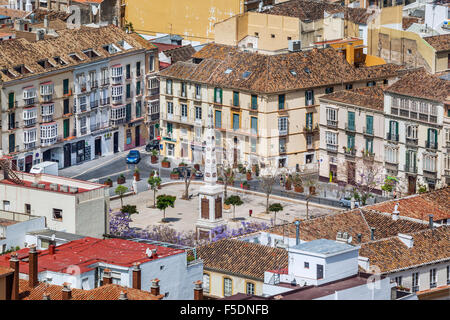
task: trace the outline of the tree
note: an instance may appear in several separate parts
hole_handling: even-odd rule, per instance
[[[271,165],[265,165],[263,170],[262,168],[258,181],[259,179],[259,186],[261,189],[266,195],[266,211],[265,211],[268,215],[269,211],[269,199],[273,189],[273,186],[279,177],[280,175],[280,170],[277,168]]]
[[[115,194],[119,195],[121,202],[121,207],[123,207],[123,198],[124,194],[128,191],[128,188],[122,185],[118,185],[120,186],[117,186],[115,190]]]
[[[306,173],[300,174],[300,176],[302,183],[303,187],[307,189],[308,191],[306,197],[306,220],[310,219],[309,218],[309,203],[312,197],[316,195],[318,190],[319,189],[320,189],[319,181],[318,176],[319,178],[319,173],[317,172],[313,172],[311,173]]]
[[[270,205],[269,210],[270,212],[274,212],[274,226],[276,223],[276,213],[283,210],[283,206],[279,203],[274,203]]]
[[[153,190],[154,196],[154,203],[153,207],[156,207],[156,192],[157,192],[162,180],[161,179],[159,176],[153,176],[148,179],[148,184],[150,185],[150,189]]]
[[[243,204],[243,202],[240,197],[236,195],[233,195],[229,197],[223,202],[228,205],[232,205],[233,207],[233,220],[235,220],[235,206],[239,206]]]
[[[225,161],[220,165],[218,167],[218,177],[221,178],[224,184],[224,198],[227,199],[227,188],[229,184],[233,184],[234,182],[235,172],[232,165]]]
[[[182,199],[187,200],[189,200],[189,190],[190,184],[194,176],[195,176],[196,170],[194,167],[190,167],[184,166],[183,167],[179,167],[180,171],[180,178],[184,180],[185,186],[185,190],[183,196],[182,194]],[[190,171],[190,175],[189,173]]]
[[[129,215],[134,214],[138,214],[139,212],[137,210],[136,205],[126,205],[124,206],[123,206],[121,210],[123,213],[127,213]]]
[[[174,207],[174,205],[176,198],[175,196],[166,195],[164,194],[165,195],[160,195],[157,197],[157,201],[156,206],[158,209],[163,211],[163,217],[162,222],[165,222],[165,210],[169,207]]]

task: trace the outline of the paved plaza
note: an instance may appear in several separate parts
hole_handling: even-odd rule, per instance
[[[123,203],[136,205],[139,214],[133,214],[132,217],[131,227],[145,228],[148,226],[163,224],[167,225],[179,231],[188,231],[195,230],[195,225],[199,210],[198,196],[199,184],[191,184],[190,193],[194,195],[191,200],[185,200],[181,199],[184,188],[184,183],[165,185],[157,192],[157,196],[163,194],[175,195],[177,198],[175,202],[175,207],[166,209],[166,219],[170,222],[166,223],[162,223],[163,212],[155,208],[148,207],[153,205],[153,192],[150,190],[141,192],[137,195],[128,196],[123,199]],[[232,221],[233,215],[232,206],[229,212],[224,210],[223,215],[230,228],[236,228],[241,227],[241,221],[252,222],[263,222],[270,224],[273,217],[273,212],[269,215],[264,213],[265,209],[266,198],[263,196],[252,195],[241,192],[233,192],[228,189],[228,196],[238,194],[245,204],[236,207],[235,217],[238,221]],[[282,201],[275,199],[271,199],[270,203],[280,202],[285,209],[277,214],[276,224],[281,224],[286,221],[291,222],[296,218],[305,219],[306,215],[306,205],[287,201]],[[310,203],[309,208],[310,217],[335,213],[337,209],[318,207]],[[118,211],[120,208],[120,199],[111,200],[110,206],[113,211]],[[249,217],[249,210],[253,210],[252,217]]]

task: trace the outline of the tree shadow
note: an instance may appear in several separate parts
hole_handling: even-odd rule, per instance
[[[170,218],[165,218],[164,221],[166,223],[172,222],[176,222],[182,219],[180,218],[168,217]]]
[[[243,221],[247,219],[244,217],[235,217],[237,218],[232,218],[229,220],[234,221]]]

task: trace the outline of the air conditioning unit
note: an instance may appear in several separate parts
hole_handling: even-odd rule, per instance
[[[301,51],[301,40],[289,40],[288,44],[288,48],[289,52],[296,52]]]

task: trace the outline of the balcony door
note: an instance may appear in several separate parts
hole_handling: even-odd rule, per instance
[[[408,176],[408,194],[415,194],[416,192],[416,177],[414,176]]]

